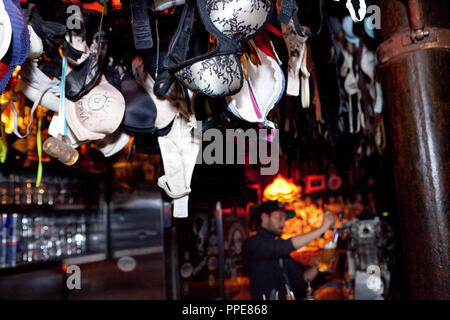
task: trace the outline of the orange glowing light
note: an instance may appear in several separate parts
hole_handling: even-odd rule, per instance
[[[122,8],[122,4],[120,0],[112,0],[112,6],[113,10],[120,10]]]
[[[2,108],[6,107],[10,102],[12,98],[13,94],[13,92],[11,91],[7,91],[0,95],[0,103]]]
[[[85,10],[90,10],[95,11],[101,14],[102,13],[104,9],[103,5],[97,2],[92,2],[88,3],[84,2],[82,4],[82,8]]]
[[[20,72],[21,68],[20,64],[19,66],[16,66],[14,72],[13,71],[12,77],[17,77],[19,72]]]
[[[13,132],[14,127],[13,118],[13,114],[11,109],[10,106],[7,106],[1,115],[1,122],[3,122],[5,126],[5,133],[8,134],[12,134]]]
[[[296,185],[292,182],[285,179],[279,174],[272,183],[266,187],[263,193],[265,200],[275,200],[283,203],[287,202],[291,202],[297,199],[300,194],[301,187]]]

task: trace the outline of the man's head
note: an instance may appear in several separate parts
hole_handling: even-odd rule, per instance
[[[285,226],[286,214],[285,210],[282,204],[276,201],[266,201],[261,204],[258,209],[258,214],[261,220],[261,226],[268,230],[277,235],[281,235],[284,227]]]

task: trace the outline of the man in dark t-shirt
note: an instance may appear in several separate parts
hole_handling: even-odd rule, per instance
[[[245,241],[243,249],[244,265],[250,279],[250,284],[252,299],[259,300],[264,298],[269,299],[272,290],[277,290],[279,299],[285,299],[288,290],[294,291],[304,286],[306,282],[311,281],[317,276],[318,272],[316,265],[307,270],[303,270],[302,266],[289,256],[290,253],[306,245],[313,240],[317,238],[334,225],[334,216],[330,213],[326,213],[321,227],[309,233],[293,237],[289,239],[280,239],[285,223],[286,217],[286,213],[282,204],[276,201],[268,201],[261,204],[257,213],[260,218],[260,224],[256,231],[256,235],[249,238]]]

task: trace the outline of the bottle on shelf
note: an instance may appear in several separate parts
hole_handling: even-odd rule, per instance
[[[7,223],[7,214],[3,212],[0,216],[0,268],[2,268],[6,266],[7,242],[7,228],[6,230]]]
[[[0,174],[0,202],[2,205],[6,205],[11,203],[9,188],[10,188],[8,179],[1,173]]]

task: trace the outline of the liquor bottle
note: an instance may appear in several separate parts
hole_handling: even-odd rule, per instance
[[[21,224],[20,245],[20,249],[21,255],[20,260],[21,263],[25,263],[29,262],[29,243],[31,239],[32,232],[31,227],[31,220],[27,215],[23,214],[22,215]]]
[[[2,268],[6,266],[7,243],[7,218],[8,214],[4,213],[0,215],[0,268]]]
[[[1,173],[0,174],[0,203],[3,205],[10,204],[11,202],[10,194],[9,189],[10,188],[8,179]]]
[[[12,175],[13,177],[12,181],[14,186],[14,204],[19,205],[21,204],[21,200],[23,183],[23,179],[24,178],[19,175]]]
[[[25,179],[24,190],[24,194],[23,203],[26,203],[27,205],[31,205],[33,201],[33,191],[34,193],[33,184],[33,179],[30,177],[26,177]]]

